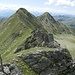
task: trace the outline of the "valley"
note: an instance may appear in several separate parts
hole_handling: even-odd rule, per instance
[[[64,24],[68,26],[75,27],[75,17],[73,16],[71,16],[67,15],[69,16],[65,15],[61,15],[57,16],[54,16],[55,20],[57,20],[59,22]]]

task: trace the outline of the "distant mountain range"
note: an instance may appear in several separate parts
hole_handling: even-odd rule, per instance
[[[54,16],[55,20],[57,20],[57,21],[69,26],[75,27],[75,16],[70,16],[60,15],[58,16]]]
[[[60,22],[69,20],[75,17],[63,15],[57,15],[52,17],[56,18],[54,19]]]

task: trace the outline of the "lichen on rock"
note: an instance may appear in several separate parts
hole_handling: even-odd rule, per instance
[[[75,65],[74,66],[72,58],[68,50],[66,49],[61,49],[61,50],[47,51],[43,51],[36,53],[29,53],[26,55],[22,54],[20,57],[22,58],[24,62],[28,64],[32,69],[40,75],[75,75],[74,71]]]

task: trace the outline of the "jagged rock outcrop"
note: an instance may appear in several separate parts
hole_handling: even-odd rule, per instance
[[[34,53],[29,53],[26,55],[22,54],[20,57],[22,58],[24,62],[28,64],[32,69],[40,75],[75,75],[75,64],[74,66],[72,58],[68,50],[66,49],[60,49],[62,50],[48,51],[42,51]]]
[[[24,75],[20,72],[22,71],[18,68],[19,67],[14,64],[6,64],[4,65],[3,66],[4,71],[3,73],[1,66],[0,69],[0,75]]]
[[[27,49],[35,47],[45,47],[54,48],[59,46],[59,43],[55,41],[54,42],[54,38],[52,34],[48,34],[48,33],[41,30],[33,30],[35,31],[31,32],[31,35],[27,38],[23,44],[19,45],[15,52],[17,52],[21,50]]]

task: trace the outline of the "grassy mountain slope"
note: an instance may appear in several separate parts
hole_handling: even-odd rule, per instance
[[[56,34],[67,33],[71,33],[71,30],[65,25],[56,21],[55,20],[48,12],[45,12],[44,14],[38,17],[37,17],[39,21],[49,33],[52,32],[50,33]]]
[[[5,56],[11,52],[11,51],[16,49],[16,47],[24,41],[27,36],[29,36],[29,34],[30,34],[32,30],[39,29],[43,29],[44,30],[43,26],[39,23],[35,16],[31,14],[26,10],[22,8],[20,8],[17,12],[8,19],[4,24],[0,26],[0,51],[1,49],[0,53],[1,53]]]
[[[30,68],[29,67],[29,66],[22,61],[17,55],[18,54],[14,54],[14,52],[18,46],[19,45],[28,37],[33,30],[40,29],[45,31],[45,30],[42,25],[38,22],[37,18],[26,10],[27,9],[19,8],[21,9],[17,10],[15,14],[14,14],[9,18],[7,20],[3,25],[0,25],[0,53],[2,56],[4,64],[6,62],[7,63],[11,62],[9,63],[14,63],[18,65],[21,69],[24,75],[29,75],[31,71],[31,75],[38,75]],[[19,63],[15,61],[18,60],[19,62]],[[15,59],[17,60],[14,60]]]

